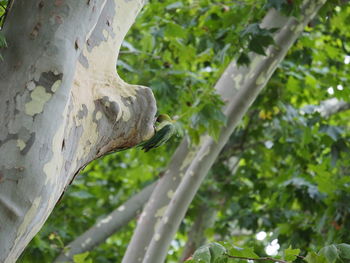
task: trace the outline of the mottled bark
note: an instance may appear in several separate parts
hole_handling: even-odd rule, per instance
[[[121,42],[143,4],[143,0],[88,0],[84,1],[66,0],[45,1],[35,0],[15,1],[2,32],[8,41],[8,48],[1,50],[4,60],[0,62],[0,241],[0,262],[15,262],[18,257],[28,243],[41,227],[49,215],[61,194],[80,169],[92,160],[110,151],[130,147],[153,135],[153,117],[156,111],[155,100],[149,88],[125,84],[114,71]]]
[[[156,185],[157,182],[155,182],[150,185],[146,187],[140,192],[131,198],[112,212],[105,217],[99,221],[89,229],[77,238],[66,246],[62,251],[60,255],[56,258],[55,262],[65,262],[72,261],[73,256],[90,250],[102,243],[110,236],[119,230],[135,217],[142,207],[147,201]]]
[[[137,225],[122,262],[124,263],[135,262],[141,262],[148,245],[154,233],[155,228],[160,221],[176,189],[179,184],[184,173],[192,157],[190,156],[194,153],[190,150],[186,137],[179,146],[173,156],[164,174],[157,185],[157,192],[154,190],[137,223]]]
[[[220,152],[228,140],[235,127],[246,112],[279,64],[286,54],[288,50],[301,33],[304,27],[315,15],[325,1],[321,0],[317,1],[313,0],[305,1],[302,9],[302,13],[299,19],[292,17],[284,17],[273,10],[265,17],[261,27],[280,27],[279,31],[274,34],[275,45],[268,48],[267,52],[267,56],[251,55],[251,61],[249,66],[245,67],[237,67],[232,77],[232,90],[237,89],[236,93],[230,100],[225,110],[227,118],[227,122],[226,126],[222,128],[218,143],[209,137],[205,140],[194,157],[163,216],[161,221],[157,227],[142,262],[145,263],[159,263],[163,262],[166,256],[168,247],[176,232],[191,202],[201,183]]]

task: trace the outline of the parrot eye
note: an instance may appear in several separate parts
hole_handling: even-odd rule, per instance
[[[159,115],[156,120],[156,122],[162,122],[164,120],[164,116],[163,115]]]
[[[156,122],[171,121],[171,118],[167,115],[165,114],[161,114],[157,117]]]

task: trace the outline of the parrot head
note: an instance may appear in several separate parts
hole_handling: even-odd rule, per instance
[[[168,121],[171,122],[172,120],[169,115],[165,114],[161,114],[157,117],[156,122],[160,122],[159,123],[164,121]]]

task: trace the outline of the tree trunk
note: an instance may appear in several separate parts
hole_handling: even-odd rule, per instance
[[[320,7],[324,4],[325,0],[310,0],[303,3],[301,16],[299,20],[293,17],[283,17],[275,11],[271,10],[264,19],[261,26],[267,28],[281,28],[274,35],[275,45],[268,48],[266,55],[268,56],[250,55],[251,61],[248,67],[243,66],[237,67],[233,75],[231,75],[232,90],[237,90],[235,95],[231,98],[225,110],[226,115],[228,120],[226,126],[222,128],[218,143],[209,137],[205,140],[194,157],[164,214],[161,221],[157,227],[143,259],[142,263],[160,263],[164,261],[167,253],[168,247],[176,232],[191,202],[201,183],[223,147],[226,143],[234,129],[240,120],[261,90],[265,85],[291,46],[301,33],[306,24],[315,16]]]
[[[189,163],[185,160],[191,160],[192,151],[189,150],[189,146],[186,138],[185,138],[175,152],[163,176],[159,180],[159,182],[156,187],[158,192],[153,191],[137,223],[137,226],[123,258],[123,263],[135,262],[142,262],[143,256],[152,237],[156,226],[160,221],[165,210],[175,191],[181,180],[182,175],[187,168]]]
[[[120,79],[114,70],[121,42],[143,4],[142,0],[131,1],[115,0],[88,0],[84,1],[68,0],[42,1],[36,0],[15,1],[3,29],[9,48],[2,50],[3,60],[0,65],[0,196],[0,262],[15,262],[27,244],[40,229],[64,190],[74,177],[86,164],[110,151],[131,147],[153,135],[153,119],[156,111],[155,100],[149,88],[127,84]]]

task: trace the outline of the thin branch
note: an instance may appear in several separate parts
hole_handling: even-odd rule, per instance
[[[65,247],[57,257],[54,262],[66,262],[72,260],[73,256],[84,252],[90,250],[104,242],[110,236],[118,231],[124,226],[130,222],[136,215],[140,209],[146,202],[149,198],[151,194],[157,183],[157,181],[155,181],[130,198],[130,199],[103,218],[97,221],[96,224],[91,227],[81,235],[67,245]]]
[[[270,257],[253,258],[248,257],[244,257],[234,256],[227,254],[225,254],[227,257],[237,259],[251,260],[255,261],[268,260],[276,262],[284,263],[288,263],[288,261],[278,259]]]
[[[0,7],[5,11],[6,10],[6,6],[1,3],[0,2]],[[3,16],[2,14],[1,18]]]
[[[139,50],[135,50],[131,51],[120,51],[119,54],[142,54],[147,55],[153,58],[157,59],[161,59],[161,57],[148,52],[138,51]]]

